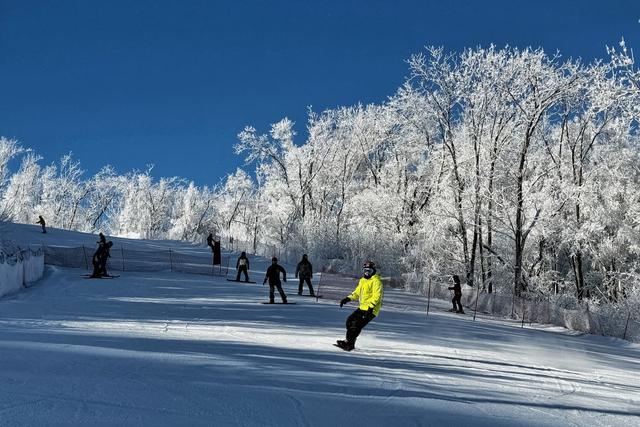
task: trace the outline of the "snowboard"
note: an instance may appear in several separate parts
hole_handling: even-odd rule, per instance
[[[304,295],[296,295],[299,296],[305,297],[318,298],[323,298],[323,296],[321,295],[308,295],[302,294]]]
[[[279,305],[277,304],[284,305],[288,305],[297,304],[294,302],[289,302],[285,303],[281,302],[274,302],[273,304],[268,302],[263,302],[260,304],[275,305]]]
[[[228,281],[240,283],[245,283],[254,284],[257,282],[253,281],[246,281],[231,279],[227,278],[226,280]]]
[[[351,350],[347,350],[344,348],[335,343],[332,345],[344,351],[349,352],[354,351],[355,349],[355,348]]]
[[[90,275],[83,275],[82,277],[86,279],[112,279],[120,277],[120,275],[112,275],[97,277],[93,277]]]
[[[465,315],[466,313],[467,312],[459,313],[455,311],[447,310],[443,310],[446,312],[454,314],[458,314]]]

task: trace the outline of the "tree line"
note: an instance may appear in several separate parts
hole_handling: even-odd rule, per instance
[[[640,109],[640,74],[634,69],[632,56],[622,41],[619,47],[608,49],[609,59],[589,63],[547,54],[542,49],[478,48],[455,53],[432,47],[407,59],[409,72],[405,83],[383,103],[347,106],[319,112],[309,111],[304,141],[296,141],[295,123],[284,117],[264,134],[249,126],[239,133],[236,149],[256,171],[238,170],[215,188],[199,187],[181,178],[152,179],[151,170],[118,175],[109,166],[85,180],[79,163],[67,155],[56,165],[42,166],[38,156],[7,139],[0,140],[0,215],[16,222],[33,222],[34,212],[47,212],[50,225],[85,231],[103,230],[113,234],[150,238],[200,240],[211,230],[246,241],[249,246],[263,243],[307,254],[333,269],[352,272],[364,258],[376,259],[383,274],[460,275],[468,285],[490,292],[561,294],[612,301],[638,293],[638,257],[640,250],[640,166],[638,132]],[[13,173],[8,170],[9,159],[22,156],[21,168]]]

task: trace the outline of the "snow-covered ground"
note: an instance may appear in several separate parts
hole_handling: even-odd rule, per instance
[[[427,317],[423,298],[387,288],[382,313],[363,331],[355,352],[347,353],[331,345],[344,335],[344,320],[354,307],[340,309],[332,298],[316,299],[296,296],[297,284],[290,280],[284,287],[296,305],[264,305],[268,290],[254,271],[258,284],[237,284],[223,278],[162,272],[125,272],[117,279],[85,280],[80,269],[48,267],[45,278],[35,286],[0,301],[0,425],[138,425],[359,426],[460,425],[481,426],[544,425],[625,426],[637,425],[640,414],[640,347],[620,340],[586,335],[573,335],[560,328],[524,327],[517,323],[484,319],[473,322],[472,317],[447,313],[448,302],[431,302],[431,314]],[[328,291],[332,280],[326,275],[322,280]]]

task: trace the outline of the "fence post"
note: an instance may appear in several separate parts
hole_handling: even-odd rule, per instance
[[[533,325],[532,324],[532,314],[535,313],[537,318],[539,318],[538,309],[538,305],[536,300],[534,299],[532,302],[532,308],[530,311],[529,326]]]
[[[82,247],[84,256],[85,264],[86,269],[89,270],[87,256],[84,244]]]
[[[430,305],[431,287],[431,276],[429,276],[428,281],[428,295],[427,312],[427,316],[429,313]]]
[[[320,276],[316,290],[316,302],[318,302],[319,297],[320,293],[320,289],[322,278],[322,272],[319,273]]]
[[[125,271],[125,260],[123,246],[121,243],[121,247],[122,263],[122,271]]]
[[[172,252],[171,248],[169,248],[169,252],[170,264],[170,269],[171,273],[173,271],[172,262]]]
[[[629,311],[628,316],[626,323],[624,332],[623,337],[623,339],[626,339],[626,336],[631,315],[631,311]]]
[[[476,320],[476,317],[478,302],[480,286],[476,283],[477,290],[476,295],[476,300],[474,310],[473,322],[474,321]]]

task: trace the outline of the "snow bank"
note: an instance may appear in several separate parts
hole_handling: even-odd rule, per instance
[[[29,249],[20,250],[11,255],[7,254],[3,251],[0,251],[0,297],[17,291],[29,283],[37,281],[43,276],[44,268],[44,254],[42,249],[35,250]]]
[[[576,308],[570,309],[549,297],[535,298],[527,297],[523,298],[497,293],[477,292],[477,288],[462,285],[462,304],[470,310],[476,309],[477,298],[477,312],[499,317],[523,320],[528,323],[550,324],[563,327],[575,331],[598,335],[621,338],[634,342],[640,342],[640,315],[635,303],[636,299],[631,296],[617,304],[592,304],[585,302]],[[449,283],[434,280],[430,283],[414,278],[405,282],[405,288],[411,291],[430,296],[432,298],[450,301],[453,295],[452,291],[448,289]]]
[[[594,311],[586,303],[583,308],[571,310],[563,308],[549,300],[531,299],[491,293],[477,292],[475,288],[464,287],[462,301],[463,305],[472,309],[476,308],[476,297],[477,299],[477,311],[503,317],[510,317],[516,319],[523,319],[527,323],[534,323],[551,324],[564,327],[571,330],[597,335],[610,336],[627,339],[633,342],[640,342],[640,323],[630,313],[629,309],[624,307],[604,309],[603,307],[596,307],[598,311]],[[436,286],[437,291],[435,297],[446,298],[448,290],[443,286]]]

